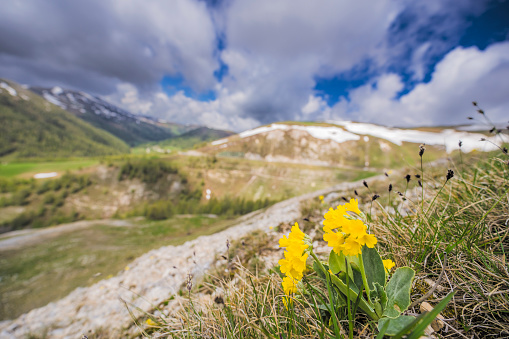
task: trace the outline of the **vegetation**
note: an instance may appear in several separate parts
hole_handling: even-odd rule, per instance
[[[374,337],[381,338],[385,335],[396,337],[418,338],[440,312],[443,319],[432,324],[440,337],[503,337],[509,335],[506,325],[509,321],[509,276],[506,255],[509,244],[506,221],[509,208],[507,196],[509,189],[509,160],[503,147],[502,154],[479,160],[463,156],[447,166],[417,167],[407,176],[403,173],[389,175],[387,179],[350,192],[339,192],[340,200],[321,202],[317,199],[309,202],[303,214],[309,216],[302,223],[303,234],[313,234],[313,238],[302,243],[312,255],[317,240],[322,240],[324,233],[320,222],[329,206],[337,206],[343,198],[356,197],[366,215],[362,219],[378,240],[375,252],[363,247],[364,269],[352,257],[336,255],[329,246],[325,256],[318,254],[314,261],[306,260],[307,268],[298,284],[285,284],[283,272],[288,272],[287,263],[280,261],[281,266],[264,267],[263,253],[277,241],[277,236],[254,235],[233,244],[226,267],[220,267],[187,294],[189,299],[177,317],[184,319],[184,323],[174,323],[171,318],[149,316],[144,327],[152,335],[164,334],[170,337],[194,337],[205,333],[210,337],[252,338],[257,337],[285,338]],[[408,291],[408,299],[396,301],[401,295],[396,294],[394,314],[383,309],[393,305],[385,302],[393,279],[401,280],[402,271],[415,272],[415,279],[403,279],[408,287],[397,291]],[[394,261],[397,269],[391,272],[391,280],[374,278],[372,264],[382,265],[377,252],[383,257]],[[217,295],[218,291],[225,291],[211,303],[201,303],[203,293]],[[435,306],[427,315],[419,309],[425,301]],[[381,280],[378,285],[387,289],[365,288],[366,282]],[[303,237],[294,237],[293,245],[279,242],[281,246],[297,246]],[[280,225],[276,234],[286,233],[290,226]],[[260,255],[250,257],[251,249]],[[381,319],[375,303],[380,305]],[[291,275],[297,282],[298,272]],[[419,154],[425,158],[425,152],[419,149]]]
[[[27,209],[10,219],[0,221],[0,233],[28,227],[36,228],[59,224],[78,220],[84,218],[75,211],[66,211],[61,208],[64,204],[66,199],[69,195],[76,194],[92,184],[90,177],[86,175],[75,175],[67,173],[61,177],[56,179],[37,182],[33,179],[28,180],[20,179],[0,179],[0,193],[5,193],[0,198],[0,207],[17,206],[22,206],[31,205]]]
[[[50,104],[38,96],[10,83],[18,91],[26,96],[28,101],[18,96],[12,96],[4,92],[0,93],[0,157],[17,158],[83,156],[111,155],[130,152],[128,146],[122,141],[108,133],[92,126],[60,108]]]

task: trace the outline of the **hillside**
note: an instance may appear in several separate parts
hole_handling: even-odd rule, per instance
[[[185,149],[189,149],[201,144],[223,138],[228,137],[234,134],[234,133],[230,131],[220,130],[210,128],[202,126],[184,133],[180,135],[158,142],[157,145],[160,149],[181,150]]]
[[[79,118],[118,137],[128,144],[132,146],[143,143],[163,140],[180,134],[196,127],[197,126],[188,126],[172,123],[161,122],[156,119],[147,116],[135,115],[126,111],[99,98],[86,93],[64,89],[57,87],[50,88],[31,87],[30,89],[43,97],[48,101],[72,113]]]
[[[122,141],[108,133],[94,127],[35,94],[10,81],[0,79],[0,157],[17,158],[85,156],[111,155],[129,152],[128,146]]]
[[[404,129],[390,128],[378,125],[351,122],[347,121],[323,123],[284,122],[268,125],[242,132],[237,135],[215,141],[199,150],[204,153],[222,156],[230,156],[272,162],[281,162],[302,163],[325,166],[380,168],[390,168],[399,167],[403,164],[415,164],[414,154],[416,147],[422,144],[426,144],[428,159],[434,160],[459,150],[459,141],[462,140],[462,152],[495,150],[496,146],[490,143],[500,144],[500,139],[490,138],[483,134],[455,130],[450,128]],[[482,138],[485,138],[491,142],[478,142]]]

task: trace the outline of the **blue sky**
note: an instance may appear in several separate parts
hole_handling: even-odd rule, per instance
[[[147,114],[171,121],[204,125],[239,131],[276,121],[289,120],[352,120],[396,126],[421,126],[461,124],[472,112],[471,101],[477,100],[494,120],[504,122],[508,117],[509,58],[509,0],[430,0],[421,2],[388,0],[354,2],[291,0],[212,0],[134,1],[92,0],[81,2],[28,0],[23,2],[4,1],[0,15],[0,76],[30,85],[67,87],[96,94],[134,113]]]

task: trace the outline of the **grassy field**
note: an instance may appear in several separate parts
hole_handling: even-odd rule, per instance
[[[40,307],[52,301],[63,297],[79,286],[88,286],[111,275],[115,275],[138,256],[152,249],[168,245],[176,245],[203,235],[215,233],[229,227],[233,221],[222,218],[214,218],[202,216],[195,216],[187,218],[175,218],[156,222],[134,221],[132,226],[111,226],[106,220],[103,225],[98,225],[61,234],[47,241],[13,250],[0,250],[0,320],[13,318],[36,307]]]
[[[10,178],[15,177],[20,177],[29,178],[38,173],[55,172],[60,173],[67,171],[82,169],[99,164],[99,160],[95,159],[86,158],[84,159],[64,160],[58,161],[36,162],[20,162],[0,163],[0,177]]]

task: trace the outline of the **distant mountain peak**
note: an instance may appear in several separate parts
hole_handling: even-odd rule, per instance
[[[101,98],[84,92],[65,89],[57,86],[52,88],[32,87],[29,89],[40,95],[49,102],[62,108],[72,113],[81,119],[118,137],[131,145],[149,142],[164,140],[174,136],[179,135],[196,127],[164,122],[151,116],[133,114],[108,102]]]

